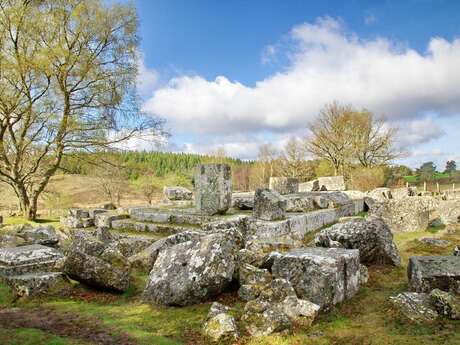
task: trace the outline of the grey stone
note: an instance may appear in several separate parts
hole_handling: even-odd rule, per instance
[[[160,252],[165,249],[173,246],[177,244],[185,242],[195,240],[193,241],[200,240],[198,239],[205,234],[199,232],[193,231],[185,231],[180,233],[169,236],[156,241],[141,251],[134,255],[129,257],[128,260],[132,266],[138,268],[149,271],[151,270]]]
[[[320,189],[319,181],[317,179],[315,180],[314,180],[302,183],[299,184],[299,192],[304,192],[319,191]]]
[[[384,187],[380,187],[368,192],[368,196],[378,202],[382,202],[393,198],[392,196],[391,189],[389,188]]]
[[[360,278],[359,283],[360,285],[364,285],[367,284],[369,278],[369,274],[368,269],[366,266],[361,264],[360,267]]]
[[[404,187],[400,188],[395,188],[391,189],[391,198],[396,200],[414,196],[418,195],[417,194],[416,189],[411,187]]]
[[[284,219],[286,210],[287,203],[285,198],[275,191],[272,191],[268,189],[258,189],[255,194],[254,203],[253,216],[258,219],[266,220],[271,221]]]
[[[295,296],[287,296],[283,301],[278,304],[278,308],[279,308],[287,315],[291,322],[302,325],[303,327],[307,327],[311,326],[317,315],[321,307],[309,301],[300,299]]]
[[[284,278],[292,284],[299,298],[311,301],[324,309],[329,309],[334,305],[347,299],[355,295],[359,288],[360,271],[359,268],[359,251],[355,250],[324,248],[306,248],[296,250],[277,256],[274,261],[272,268],[272,273],[274,278]]]
[[[298,179],[294,178],[284,177],[270,177],[269,182],[269,189],[277,192],[282,195],[296,193],[300,192],[299,191],[299,184]]]
[[[134,231],[136,230],[136,223],[134,220],[130,219],[121,219],[119,220],[113,220],[111,223],[111,228],[119,230],[123,230]]]
[[[246,310],[243,315],[242,320],[246,325],[246,329],[248,333],[252,336],[257,337],[262,336],[266,336],[276,332],[279,332],[290,329],[292,325],[287,315],[277,308],[268,308],[263,311],[259,313],[247,312]]]
[[[407,271],[410,289],[417,292],[424,292],[428,293],[432,290],[436,288],[446,291],[451,291],[460,293],[460,257],[456,256],[414,256],[409,259]]]
[[[39,244],[49,246],[56,246],[59,242],[59,238],[56,232],[52,226],[43,226],[35,227],[26,224],[17,232],[17,236],[18,236],[24,239],[25,243],[30,244]]]
[[[184,187],[178,186],[165,186],[163,189],[164,196],[169,200],[191,200],[192,198],[193,193],[188,189]]]
[[[243,210],[252,210],[254,207],[254,192],[240,192],[238,193],[233,193],[232,196],[232,207],[236,209]]]
[[[265,285],[271,283],[271,276],[270,272],[266,269],[261,269],[248,264],[243,264],[239,269],[239,280],[240,284],[259,285]]]
[[[128,218],[128,215],[119,214],[112,212],[108,212],[104,213],[99,213],[95,215],[94,221],[94,225],[97,227],[106,227],[111,228],[112,226],[112,221],[117,220],[125,219]]]
[[[238,337],[238,331],[236,323],[234,317],[229,314],[230,308],[227,307],[215,301],[211,306],[211,307],[206,320],[203,326],[203,332],[205,336],[213,342],[228,341],[236,340]]]
[[[320,188],[320,190],[324,190],[324,188],[328,191],[342,191],[346,190],[346,186],[345,183],[343,176],[330,176],[328,177],[319,177],[318,180]]]
[[[411,321],[418,323],[430,323],[434,321],[438,318],[438,313],[434,308],[431,302],[429,294],[425,293],[404,292],[399,294],[396,296],[390,297],[390,301],[393,305],[403,316]]]
[[[156,241],[153,239],[148,237],[132,236],[124,237],[115,241],[110,245],[112,246],[121,252],[122,255],[128,258],[133,256],[142,251],[154,243]]]
[[[453,255],[456,256],[460,256],[460,245],[458,245],[454,248]]]
[[[70,209],[69,210],[69,215],[74,217],[77,218],[90,218],[90,216],[88,210],[79,208],[72,208]]]
[[[209,298],[218,294],[231,282],[236,265],[235,260],[238,249],[234,237],[229,233],[215,233],[201,237],[199,240],[181,243],[165,249],[160,252],[152,268],[147,286],[144,292],[144,299],[149,302],[165,305],[188,305],[205,301]]]
[[[38,272],[36,273],[30,273],[19,275],[5,277],[4,280],[11,289],[14,294],[19,297],[28,297],[58,294],[70,285],[64,275],[60,272]]]
[[[460,200],[456,199],[457,200],[439,200],[437,207],[437,212],[441,220],[444,225],[455,224],[460,223]]]
[[[231,170],[229,165],[223,164],[202,164],[197,167],[195,177],[195,188],[196,192],[195,199],[196,206],[199,212],[206,215],[224,214],[231,206],[232,190]]]
[[[285,195],[284,197],[286,200],[286,212],[309,212],[315,210],[315,203],[313,198],[307,194],[307,195],[300,193],[295,194]]]
[[[430,292],[431,301],[438,313],[443,316],[456,320],[460,319],[460,300],[456,296],[451,293],[443,291],[438,289],[435,289]]]
[[[320,231],[315,237],[315,245],[323,247],[334,247],[336,242],[339,242],[343,248],[359,250],[361,262],[365,264],[387,264],[400,266],[401,260],[399,252],[393,240],[393,235],[388,227],[382,219],[375,218],[368,220],[353,220],[343,223],[339,223]]]
[[[50,247],[36,244],[12,248],[8,248],[0,249],[0,275],[3,276],[19,275],[28,273],[45,272],[52,272],[61,271],[64,263],[64,256],[61,251]]]
[[[239,230],[245,234],[248,228],[248,222],[250,217],[245,215],[238,215],[234,216],[231,216],[221,219],[203,224],[201,228],[204,231],[209,232],[213,232],[221,230],[226,230],[230,229],[235,228]]]
[[[435,238],[425,238],[427,237],[420,239],[420,241],[428,245],[434,246],[437,247],[447,247],[451,244],[450,243],[449,241]]]
[[[61,217],[60,220],[60,224],[64,226],[65,227],[74,229],[79,228],[86,228],[94,226],[94,219],[90,218],[78,218],[74,216],[69,216],[65,217]]]

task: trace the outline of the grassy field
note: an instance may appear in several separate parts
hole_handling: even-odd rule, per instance
[[[22,301],[14,301],[6,285],[0,285],[0,344],[90,344],[92,338],[87,334],[97,334],[101,344],[140,344],[177,345],[207,344],[200,333],[202,323],[210,307],[210,302],[182,308],[171,308],[152,306],[142,303],[140,296],[147,277],[147,273],[135,272],[135,284],[128,292],[119,295],[92,290],[76,284],[71,294],[59,298]],[[411,255],[451,254],[454,245],[460,242],[460,230],[455,234],[448,234],[438,228],[425,232],[397,234],[395,238],[403,258],[403,267],[398,268],[374,266],[370,268],[370,279],[354,298],[338,306],[331,312],[320,315],[311,328],[307,329],[298,328],[291,334],[283,334],[251,339],[244,335],[238,343],[246,345],[299,345],[308,344],[319,345],[340,344],[365,345],[410,344],[425,345],[434,344],[453,345],[460,344],[460,321],[441,320],[433,325],[418,325],[409,323],[401,318],[391,307],[387,297],[407,290],[406,266],[408,259]],[[239,320],[244,304],[236,299],[236,291],[229,291],[218,298],[220,302],[233,306],[235,315]],[[451,241],[449,248],[433,248],[417,240],[422,237],[437,237]],[[2,322],[2,313],[12,310],[17,314],[8,317],[7,327]],[[36,320],[33,324],[23,321],[18,323],[12,322],[16,318],[23,320]],[[45,315],[47,322],[40,320],[40,315]]]

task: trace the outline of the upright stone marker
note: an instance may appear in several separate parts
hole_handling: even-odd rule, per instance
[[[223,214],[231,207],[232,191],[231,170],[229,165],[225,164],[201,164],[196,168],[195,183],[196,195],[195,200],[197,209],[202,213],[208,215]]]

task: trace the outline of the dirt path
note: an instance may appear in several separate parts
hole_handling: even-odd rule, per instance
[[[81,317],[80,315],[69,313],[57,313],[48,309],[33,309],[7,308],[5,309],[0,309],[0,323],[3,327],[12,328],[33,328],[52,333],[59,336],[82,340],[91,344],[104,345],[111,345],[115,344],[126,345],[135,345],[136,341],[131,338],[126,334],[121,333],[118,335],[114,335],[114,330],[103,325],[101,321],[94,318]]]

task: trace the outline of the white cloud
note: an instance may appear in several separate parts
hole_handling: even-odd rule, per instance
[[[399,124],[398,129],[398,143],[403,147],[411,146],[424,143],[428,143],[430,141],[441,138],[445,133],[445,132],[440,126],[435,123],[431,117],[427,117],[427,118],[408,121]]]
[[[415,119],[433,111],[442,114],[460,113],[460,73],[456,73],[460,68],[460,38],[450,42],[442,38],[431,38],[426,52],[420,53],[407,47],[401,47],[394,43],[382,38],[367,41],[344,31],[343,26],[339,21],[329,18],[323,18],[312,24],[307,23],[294,27],[291,32],[292,47],[285,52],[290,58],[287,68],[258,82],[253,88],[222,76],[210,81],[200,76],[183,75],[173,79],[165,86],[156,90],[154,94],[144,105],[144,111],[164,117],[178,130],[198,134],[226,135],[236,133],[252,133],[267,131],[287,133],[292,130],[304,127],[318,112],[323,105],[334,100],[367,108],[394,121]]]
[[[140,95],[146,97],[151,97],[156,86],[158,82],[159,76],[157,71],[149,69],[145,64],[144,58],[144,54],[142,52],[138,52],[137,62],[138,72],[136,83],[137,88]]]

